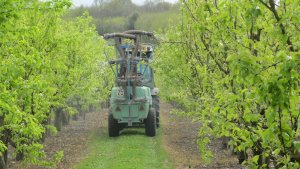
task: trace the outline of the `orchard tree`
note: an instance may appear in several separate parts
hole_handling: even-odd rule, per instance
[[[239,160],[244,164],[256,168],[268,168],[272,166],[279,168],[295,168],[299,167],[300,138],[298,125],[300,112],[299,83],[300,55],[299,51],[300,45],[300,24],[299,1],[281,0],[216,0],[212,1],[200,0],[184,0],[182,8],[183,13],[182,23],[168,33],[166,40],[174,43],[162,45],[160,50],[162,57],[155,63],[160,67],[157,72],[165,73],[159,81],[164,82],[161,86],[167,98],[178,103],[180,107],[202,123],[199,133],[200,137],[198,141],[201,155],[205,159],[210,159],[211,154],[206,147],[212,137],[229,139],[229,146],[233,147],[235,152],[239,152]],[[172,91],[171,95],[166,93]]]
[[[67,103],[67,101],[77,96],[87,100],[86,104],[98,102],[105,99],[108,93],[104,86],[109,87],[104,81],[112,75],[103,73],[109,66],[102,64],[105,60],[102,54],[104,49],[104,40],[97,33],[95,29],[90,23],[91,19],[87,14],[72,21],[65,21],[60,19],[66,9],[70,7],[71,3],[67,0],[39,1],[23,1],[7,0],[1,1],[0,18],[0,65],[0,91],[0,168],[5,168],[7,163],[7,150],[9,144],[16,148],[15,152],[17,160],[23,160],[30,163],[44,165],[52,165],[62,157],[63,153],[59,152],[50,160],[44,154],[41,140],[46,129],[51,125],[47,122],[51,115],[51,111],[61,108],[70,112],[77,113]]]

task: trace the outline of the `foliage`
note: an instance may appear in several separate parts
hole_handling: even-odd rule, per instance
[[[207,1],[203,0],[189,0],[183,2],[183,23],[169,31],[164,40],[172,43],[164,43],[157,53],[161,56],[156,62],[159,83],[162,93],[168,100],[176,102],[179,108],[203,123],[199,133],[199,143],[201,155],[205,159],[211,159],[206,146],[212,137],[220,138],[225,137],[230,139],[229,144],[235,151],[249,153],[249,158],[243,163],[254,168],[268,168],[271,164],[279,168],[290,168],[299,166],[297,156],[299,152],[299,127],[298,129],[300,111],[299,86],[300,55],[299,50],[299,17],[299,2],[286,0],[275,1],[255,0],[230,1],[224,0]]]
[[[108,94],[107,88],[111,85],[106,81],[112,75],[103,73],[109,67],[101,63],[105,62],[104,58],[102,54],[104,49],[104,41],[97,34],[94,27],[90,26],[91,18],[87,15],[77,18],[76,20],[67,22],[60,19],[64,12],[71,4],[68,0],[36,1],[24,1],[6,0],[1,2],[5,9],[1,7],[0,12],[1,31],[0,36],[0,91],[0,154],[4,153],[8,146],[9,141],[16,149],[16,154],[21,153],[25,155],[25,161],[36,164],[48,165],[52,162],[42,161],[46,158],[40,141],[47,126],[47,120],[50,116],[50,109],[58,107],[66,107],[66,101],[79,97],[86,101],[86,104],[105,99]],[[53,159],[55,161],[59,160],[63,153],[59,152]],[[102,66],[100,71],[99,65]]]

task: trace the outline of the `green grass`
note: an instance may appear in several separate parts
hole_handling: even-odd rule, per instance
[[[113,138],[108,138],[107,128],[103,127],[96,132],[92,133],[89,143],[89,153],[86,159],[82,160],[80,164],[73,168],[78,169],[120,169],[118,168],[127,169],[167,169],[172,168],[171,162],[170,162],[164,149],[161,144],[162,137],[160,133],[160,129],[157,130],[157,137],[149,137],[145,136],[143,128],[124,129],[119,137]]]

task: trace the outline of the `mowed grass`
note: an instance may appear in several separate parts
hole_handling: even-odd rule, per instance
[[[149,137],[145,136],[144,132],[144,128],[136,128],[124,129],[119,137],[113,138],[108,137],[107,128],[102,126],[98,131],[93,133],[88,144],[89,144],[88,154],[86,159],[82,160],[80,164],[74,167],[76,169],[169,169],[173,167],[162,145],[162,140],[161,129],[157,129],[157,136],[153,137]]]

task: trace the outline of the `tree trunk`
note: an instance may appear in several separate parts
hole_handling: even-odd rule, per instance
[[[77,98],[76,106],[75,106],[78,112],[78,114],[75,114],[73,117],[73,119],[77,121],[78,120],[80,115],[81,115],[82,109],[82,105],[80,103],[80,98]]]
[[[54,126],[56,127],[57,131],[61,131],[62,127],[62,108],[60,107],[55,110],[55,115]]]
[[[45,132],[44,132],[42,137],[41,140],[42,143],[45,141],[48,136],[50,136],[50,132],[48,128],[46,126],[50,124],[51,122],[51,118],[49,115],[45,121],[44,119],[43,125],[45,128]]]
[[[0,152],[0,169],[7,169],[7,159],[8,153],[7,155],[7,150],[3,151],[5,152]],[[5,147],[8,147],[8,143],[7,139],[8,141],[7,137],[8,137],[7,131],[4,131],[2,136],[0,136],[0,140],[7,146]],[[1,117],[0,115],[0,127],[4,126],[4,116],[5,118],[4,113]]]
[[[78,116],[78,114],[76,114],[72,116],[73,118],[72,119],[76,121],[79,119]]]
[[[0,169],[7,169],[6,161],[4,155],[6,153],[0,153]]]
[[[248,155],[246,151],[238,151],[236,152],[237,154],[238,159],[240,165],[241,164],[246,160],[248,159]]]
[[[22,161],[24,158],[24,153],[25,152],[21,151],[17,153],[16,156],[16,160],[18,161]]]
[[[95,110],[94,105],[90,104],[89,107],[89,112],[94,112]]]
[[[221,136],[222,146],[223,149],[228,149],[229,145],[228,144],[230,140],[230,138],[225,136],[223,136],[222,138]]]
[[[85,119],[86,112],[82,110],[81,112],[81,116],[83,119],[84,121]]]
[[[64,111],[62,113],[62,125],[64,126],[69,125],[70,121],[70,116],[68,112]]]

